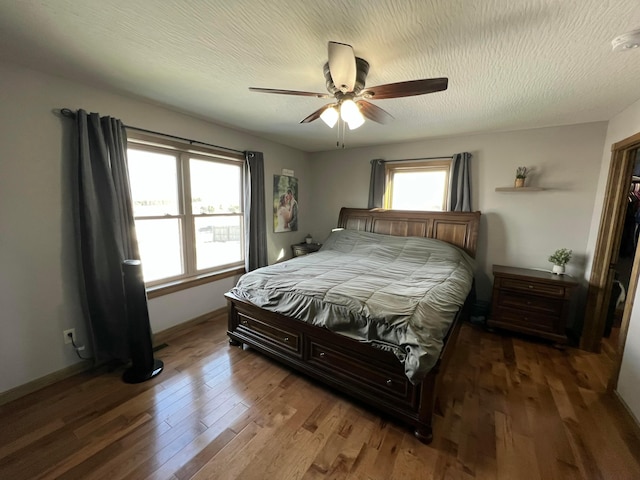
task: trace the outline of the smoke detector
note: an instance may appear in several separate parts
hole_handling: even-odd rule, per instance
[[[612,40],[612,47],[613,51],[625,51],[640,48],[640,29],[634,31],[625,33],[617,37]]]

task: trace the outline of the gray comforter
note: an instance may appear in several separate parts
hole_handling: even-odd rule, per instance
[[[414,383],[418,383],[436,362],[443,344],[443,340],[454,317],[471,289],[474,263],[462,250],[437,240],[413,237],[397,237],[350,230],[340,230],[332,233],[319,252],[255,270],[242,276],[231,293],[259,307],[307,322],[393,352],[404,365],[407,377]]]

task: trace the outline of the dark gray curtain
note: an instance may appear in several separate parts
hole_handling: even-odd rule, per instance
[[[383,208],[383,201],[385,190],[385,162],[380,159],[375,159],[371,161],[371,172],[369,192],[368,207],[369,209],[376,208]]]
[[[267,265],[268,261],[267,256],[266,225],[265,200],[264,167],[263,153],[247,151],[245,155],[244,213],[245,217],[245,268],[247,272]]]
[[[472,211],[471,202],[470,173],[470,160],[472,156],[469,152],[464,152],[453,155],[452,159],[450,181],[449,188],[448,211],[457,211],[468,212]]]
[[[130,358],[128,330],[121,265],[125,259],[139,259],[130,192],[126,150],[127,142],[125,130],[120,120],[80,110],[76,114],[77,140],[76,215],[77,231],[84,290],[95,359],[99,361],[116,359],[123,360]]]

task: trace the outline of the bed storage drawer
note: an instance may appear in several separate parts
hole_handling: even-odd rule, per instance
[[[308,362],[320,369],[329,372],[334,376],[340,376],[356,388],[374,393],[378,396],[382,394],[389,399],[398,400],[409,405],[413,404],[415,396],[414,388],[405,375],[400,362],[398,360],[398,370],[392,371],[386,366],[372,363],[370,358],[359,357],[352,351],[345,351],[341,348],[312,338],[308,342]]]
[[[252,317],[242,312],[238,312],[238,324],[235,333],[241,335],[252,337],[256,337],[267,342],[278,349],[283,349],[289,352],[300,354],[301,343],[299,333],[290,330],[284,327],[278,325],[268,324]]]

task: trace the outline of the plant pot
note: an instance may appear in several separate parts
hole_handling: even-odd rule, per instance
[[[565,266],[563,265],[553,265],[552,271],[555,275],[556,274],[560,275],[565,273]]]
[[[515,186],[516,188],[520,188],[525,186],[525,178],[516,178],[515,181]]]
[[[307,237],[306,236],[305,241],[307,244],[311,244],[313,241],[312,237]]]

